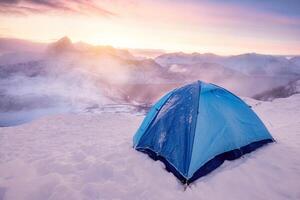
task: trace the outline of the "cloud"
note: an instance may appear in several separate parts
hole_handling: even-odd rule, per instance
[[[91,0],[0,0],[0,15],[11,15],[24,16],[32,14],[42,14],[52,12],[58,12],[88,15],[96,15],[104,17],[116,16],[114,13],[99,6],[98,4]]]

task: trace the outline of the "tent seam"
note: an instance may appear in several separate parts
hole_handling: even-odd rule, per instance
[[[193,140],[191,144],[192,144],[192,150],[193,152],[193,148],[195,139],[195,133],[197,126],[197,121],[199,113],[200,96],[201,92],[201,81],[197,80],[199,81],[197,81],[199,85],[199,90],[198,88],[199,93],[197,101],[197,105],[196,116],[194,128],[193,127],[194,133]],[[189,171],[192,157],[192,153],[191,151],[188,165],[187,172],[187,177],[189,177]]]

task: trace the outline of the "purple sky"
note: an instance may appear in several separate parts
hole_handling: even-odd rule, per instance
[[[113,1],[107,0],[98,1],[84,0],[75,0],[71,1],[65,0],[0,0],[0,37],[13,37],[41,41],[50,42],[67,34],[74,41],[83,41],[95,44],[112,45],[118,47],[161,49],[172,51],[186,51],[211,52],[223,54],[234,54],[248,52],[253,52],[273,54],[300,54],[300,1],[294,0],[280,0],[274,1],[268,0],[246,0],[242,1],[234,0],[223,1],[219,0],[187,0],[183,1],[175,0],[162,0],[158,1],[144,0],[117,0]]]

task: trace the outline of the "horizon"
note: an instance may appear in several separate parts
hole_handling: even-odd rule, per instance
[[[80,41],[73,41],[69,36],[65,35],[60,37],[56,39],[52,39],[51,41],[36,41],[28,39],[21,38],[7,37],[1,37],[0,35],[0,40],[2,39],[15,40],[24,41],[32,43],[47,45],[58,42],[60,40],[64,38],[69,38],[72,44],[83,43],[91,46],[98,47],[111,47],[117,49],[133,51],[140,51],[149,52],[149,54],[159,54],[156,56],[149,56],[149,58],[153,58],[164,54],[173,54],[180,53],[189,55],[194,54],[213,54],[213,55],[225,57],[230,56],[236,56],[240,55],[253,54],[271,56],[278,57],[276,56],[283,57],[296,57],[300,56],[300,52],[299,54],[271,54],[255,52],[244,52],[233,54],[226,54],[211,52],[188,51],[184,51],[178,50],[180,51],[175,51],[163,49],[154,49],[140,48],[120,47],[115,46],[107,44],[94,44],[87,42],[79,40]]]
[[[205,53],[209,52],[220,55],[237,55],[252,52],[269,55],[300,55],[300,3],[294,0],[284,1],[279,0],[267,2],[253,1],[240,2],[236,0],[231,0],[226,3],[217,0],[209,1],[205,0],[199,1],[189,0],[184,3],[177,0],[153,1],[145,0],[139,1],[133,0],[129,2],[122,0],[114,2],[106,1],[99,2],[93,1],[67,1],[57,0],[53,2],[47,1],[24,0],[20,1],[0,1],[0,37],[21,39],[36,42],[50,43],[66,35],[75,43],[81,41],[93,45],[113,46],[117,48],[136,49],[164,50],[168,52],[183,52],[190,53],[194,52]]]

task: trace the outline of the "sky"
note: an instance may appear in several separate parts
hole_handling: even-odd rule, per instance
[[[226,55],[252,52],[268,54],[295,55],[300,55],[300,0],[228,0],[224,1],[218,0],[102,0],[95,1],[86,0],[0,0],[0,37],[18,38],[41,42],[52,42],[64,36],[68,36],[75,42],[81,41],[97,45],[111,45],[115,47],[125,48],[162,49],[168,51],[199,52],[203,53],[208,52]]]

